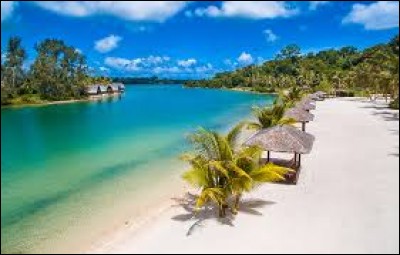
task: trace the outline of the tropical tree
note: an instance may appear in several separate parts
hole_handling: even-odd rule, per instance
[[[288,91],[284,92],[282,91],[279,96],[279,100],[281,100],[285,108],[291,107],[293,106],[295,102],[299,101],[303,96],[303,93],[301,89],[295,86],[292,86]],[[277,107],[279,108],[278,105]]]
[[[285,104],[280,102],[277,99],[272,106],[258,107],[253,107],[253,114],[257,121],[251,121],[247,122],[247,129],[252,129],[259,130],[269,128],[278,125],[290,125],[295,123],[295,120],[291,118],[285,118],[284,115],[286,108],[287,108]]]
[[[243,193],[249,191],[258,183],[284,180],[284,175],[290,171],[289,169],[277,166],[271,163],[264,166],[260,165],[261,148],[254,146],[243,148],[239,146],[237,142],[239,135],[244,123],[240,123],[226,135],[222,135],[216,132],[204,129],[199,130],[190,136],[190,140],[194,146],[194,153],[186,154],[181,158],[190,164],[191,169],[184,173],[183,178],[190,184],[201,189],[200,195],[197,197],[196,208],[199,209],[210,202],[217,204],[220,217],[224,217],[226,213],[225,209],[229,207],[228,199],[233,196],[234,202],[230,209],[235,215],[238,211],[240,199]]]

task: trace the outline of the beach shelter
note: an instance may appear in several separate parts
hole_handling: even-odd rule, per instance
[[[327,93],[322,91],[318,91],[314,93],[316,95],[321,99],[323,100],[327,94]]]
[[[270,151],[275,152],[294,153],[295,157],[294,159],[296,167],[300,167],[301,158],[300,154],[307,154],[311,151],[313,144],[314,140],[314,136],[289,125],[279,125],[270,128],[264,129],[256,133],[249,138],[244,144],[246,146],[250,146],[255,145],[260,146],[263,150],[267,151],[267,161],[271,160],[270,159]]]
[[[314,94],[309,94],[306,98],[316,101],[316,100],[320,100],[320,97],[318,95]]]
[[[297,108],[298,108],[302,109],[306,111],[315,110],[316,108],[316,106],[314,104],[306,102],[300,101],[302,102],[298,102],[295,106]]]
[[[291,108],[287,110],[286,111],[284,115],[285,118],[291,118],[298,122],[301,122],[302,124],[302,131],[305,131],[305,124],[309,122],[309,121],[313,121],[314,117],[314,115],[300,108]]]
[[[317,101],[313,99],[308,96],[304,97],[299,101],[302,103],[308,103],[315,104],[316,102]]]

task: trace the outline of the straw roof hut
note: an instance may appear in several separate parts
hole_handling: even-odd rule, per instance
[[[125,87],[123,83],[114,83],[118,88],[119,92],[124,92],[125,91]]]
[[[312,100],[320,100],[320,97],[318,95],[314,94],[310,94],[306,97]]]
[[[322,91],[318,91],[314,93],[316,95],[320,97],[325,97],[323,96],[327,95],[327,93]]]
[[[271,151],[278,152],[290,153],[294,153],[295,157],[295,162],[296,166],[300,167],[300,154],[307,154],[311,151],[315,137],[313,135],[309,134],[289,125],[279,126],[281,125],[261,130],[249,138],[244,144],[246,146],[258,145],[266,151],[268,156],[267,161],[269,161]]]
[[[310,121],[313,121],[314,117],[314,115],[300,108],[291,108],[287,110],[284,115],[285,118],[291,118],[297,121],[302,123],[302,131],[305,131],[305,124]]]
[[[99,85],[99,90],[101,94],[103,94],[107,93],[107,90],[108,86],[104,85]]]
[[[107,87],[107,93],[112,93],[110,94],[116,93],[120,92],[119,91],[118,85],[116,84],[109,84]]]
[[[295,107],[298,108],[302,109],[306,111],[315,110],[316,108],[317,107],[313,104],[305,102],[300,102],[296,104]]]
[[[100,94],[100,90],[98,85],[93,85],[86,87],[86,92],[90,95],[95,95]]]

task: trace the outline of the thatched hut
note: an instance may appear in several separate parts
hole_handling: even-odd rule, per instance
[[[250,146],[255,145],[260,146],[263,150],[267,151],[267,161],[269,161],[271,151],[275,152],[294,153],[295,158],[294,158],[296,167],[299,167],[301,159],[300,154],[307,154],[311,151],[315,137],[313,135],[309,134],[289,125],[285,125],[281,126],[277,126],[261,130],[249,138],[243,145]]]
[[[118,93],[119,92],[118,85],[114,84],[109,84],[107,87],[107,93],[110,94]]]
[[[298,122],[302,123],[302,131],[305,131],[305,124],[309,122],[309,121],[313,121],[314,117],[314,115],[300,108],[291,108],[287,110],[286,111],[284,115],[285,118],[291,118]]]
[[[92,85],[87,87],[86,88],[86,93],[89,95],[96,95],[101,94],[100,87],[99,89],[99,85]]]
[[[104,85],[99,85],[99,88],[100,94],[106,94],[107,92],[108,86]]]
[[[297,108],[298,108],[302,109],[306,111],[315,110],[316,108],[316,106],[314,104],[305,102],[299,102],[294,106]]]

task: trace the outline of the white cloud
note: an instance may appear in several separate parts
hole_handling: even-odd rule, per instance
[[[11,17],[15,8],[17,4],[15,1],[1,1],[1,22],[2,22],[7,19]]]
[[[99,70],[103,72],[108,72],[111,70],[109,68],[102,66],[98,68],[100,69]]]
[[[240,56],[239,56],[237,60],[240,64],[247,65],[253,63],[253,57],[251,56],[252,55],[245,52],[242,52]]]
[[[155,21],[162,22],[180,12],[188,3],[184,1],[109,1],[36,1],[35,3],[42,8],[63,15],[77,17],[84,17],[96,15],[107,15],[133,21]]]
[[[106,37],[95,42],[95,50],[96,50],[101,53],[105,53],[109,52],[114,49],[117,48],[119,43],[122,39],[122,37],[114,35],[109,35],[111,36]]]
[[[209,63],[208,64],[201,66],[195,68],[195,70],[197,73],[201,73],[214,72],[214,70],[213,66]]]
[[[129,59],[114,57],[109,57],[105,58],[104,64],[108,67],[124,72],[136,73],[152,75],[167,74],[209,74],[215,72],[214,68],[210,63],[198,65],[198,61],[193,58],[189,58],[186,60],[174,60],[169,57],[165,56],[148,56],[148,57]]]
[[[178,62],[178,66],[179,66],[187,68],[192,66],[196,64],[197,63],[196,59],[192,58],[185,60],[179,60]]]
[[[115,57],[107,57],[104,62],[107,66],[117,69],[132,71],[137,71],[141,69],[138,66],[138,61]]]
[[[269,19],[281,17],[289,17],[294,15],[298,13],[298,9],[290,8],[285,1],[223,1],[220,7],[213,6],[209,6],[205,8],[198,8],[192,12],[187,12],[186,16],[195,15],[200,17],[204,16],[213,17],[237,17],[255,19]]]
[[[341,21],[345,24],[349,23],[362,24],[366,30],[379,30],[386,29],[395,28],[399,26],[399,1],[382,1],[369,4],[353,4],[351,12]]]
[[[267,41],[269,42],[273,42],[277,40],[278,38],[279,37],[275,34],[273,32],[271,29],[267,29],[262,32],[266,35],[266,37]]]
[[[329,1],[310,1],[309,4],[309,10],[312,10],[313,11],[317,9],[321,6],[323,6],[329,4]]]

